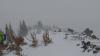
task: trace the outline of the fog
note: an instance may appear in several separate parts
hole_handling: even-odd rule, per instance
[[[81,31],[88,27],[89,27],[94,30],[95,34],[99,36],[100,32],[100,25],[99,27],[100,23],[99,24],[100,18],[99,20],[100,16],[100,0],[0,0],[0,28],[4,28],[5,24],[7,24],[12,23],[15,30],[16,28],[17,30],[18,23],[19,25],[20,20],[23,20],[24,19],[28,25],[30,25],[34,24],[39,20],[41,20],[44,24],[49,25],[57,25],[61,27],[69,27],[75,29],[77,31]]]

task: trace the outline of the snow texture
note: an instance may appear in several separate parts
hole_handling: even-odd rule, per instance
[[[73,38],[72,35],[68,35],[68,38],[67,39],[63,39],[65,38],[65,33],[63,32],[49,32],[50,36],[50,39],[51,37],[53,42],[46,46],[44,46],[42,36],[42,32],[41,34],[37,34],[37,36],[36,36],[39,42],[38,45],[38,47],[33,47],[35,48],[31,47],[30,48],[31,42],[31,37],[29,33],[25,38],[25,42],[29,43],[28,44],[24,46],[22,46],[23,51],[22,52],[23,56],[96,56],[94,55],[99,56],[100,54],[100,53],[96,54],[93,54],[91,51],[90,53],[86,52],[82,52],[82,49],[79,47],[75,45],[78,43],[80,43],[80,40],[70,40]],[[10,52],[12,53],[6,54],[3,56],[15,56],[14,52]],[[95,43],[97,43],[96,41]]]

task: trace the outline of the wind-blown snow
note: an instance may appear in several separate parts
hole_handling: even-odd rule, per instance
[[[92,54],[92,52],[88,53],[89,52],[82,52],[82,49],[79,47],[75,45],[78,43],[80,43],[80,41],[75,41],[71,40],[71,37],[68,37],[68,39],[64,39],[65,35],[66,34],[62,32],[58,33],[60,32],[56,33],[52,32],[48,33],[50,34],[50,39],[51,37],[53,42],[51,43],[46,46],[43,45],[42,34],[37,34],[37,38],[39,41],[38,47],[33,47],[35,48],[31,47],[30,48],[31,41],[31,37],[29,33],[25,38],[26,40],[24,41],[28,42],[28,44],[24,46],[22,46],[23,51],[21,52],[25,55],[23,56],[92,56],[96,55],[99,56],[100,54]],[[12,51],[11,53],[10,53],[4,56],[15,56],[15,53],[14,55]],[[27,37],[28,39],[29,40],[26,39]]]

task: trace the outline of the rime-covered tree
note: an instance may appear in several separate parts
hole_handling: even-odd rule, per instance
[[[37,24],[37,33],[41,33],[42,28],[43,30],[43,25],[41,21],[38,21]]]
[[[14,32],[12,28],[11,24],[9,24],[9,33],[12,40],[14,40],[15,36],[14,38]]]
[[[7,41],[6,39],[7,43],[7,44],[11,43],[11,42],[9,34],[9,28],[7,24],[6,23],[5,30],[6,35]]]
[[[14,39],[14,33],[11,25],[10,23],[8,27],[7,23],[5,27],[6,39],[7,45],[10,43],[12,43]]]
[[[22,21],[24,22],[20,22],[20,28],[18,34],[20,36],[26,36],[28,32],[28,29],[24,20]]]

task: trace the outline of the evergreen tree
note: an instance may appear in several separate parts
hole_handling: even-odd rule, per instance
[[[20,28],[18,34],[20,36],[26,36],[28,32],[28,29],[24,20],[22,21],[24,22],[20,22]]]
[[[12,29],[11,24],[9,24],[9,28],[7,24],[6,24],[5,30],[6,36],[6,40],[7,44],[6,42],[7,46],[10,42],[10,45],[14,40],[14,33]]]
[[[8,25],[6,24],[5,30],[7,41],[8,44],[10,40],[9,31]]]
[[[9,24],[9,32],[12,42],[15,38],[14,35],[14,32],[12,28],[11,24]]]
[[[41,33],[42,28],[43,30],[43,25],[41,21],[38,21],[37,24],[37,33]]]

